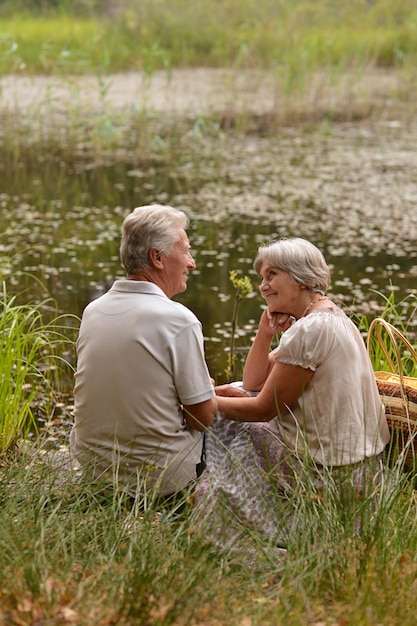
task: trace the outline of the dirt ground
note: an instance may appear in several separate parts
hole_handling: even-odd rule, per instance
[[[260,115],[283,109],[289,105],[306,109],[333,109],[372,102],[384,101],[388,105],[387,94],[396,92],[400,86],[401,79],[389,72],[379,71],[363,74],[355,73],[338,76],[336,81],[330,74],[320,73],[311,78],[307,88],[300,92],[296,105],[293,96],[286,95],[282,76],[272,72],[256,70],[234,70],[203,68],[157,71],[149,76],[136,72],[121,73],[107,76],[96,75],[59,77],[43,76],[5,75],[0,80],[0,112],[39,115],[66,111],[106,111],[147,110],[175,115],[205,115],[213,111],[251,112]]]
[[[242,107],[266,111],[273,105],[274,95],[273,85],[269,76],[250,73],[236,73],[223,70],[201,68],[193,70],[178,70],[171,72],[158,71],[151,76],[130,72],[102,77],[98,76],[64,77],[7,75],[2,78],[0,101],[2,109],[11,112],[40,112],[50,109],[51,105],[71,107],[77,106],[81,109],[100,109],[104,106],[116,111],[128,108],[148,108],[158,112],[196,113],[203,114],[211,110],[239,101]]]

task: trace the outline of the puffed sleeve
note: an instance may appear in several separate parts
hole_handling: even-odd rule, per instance
[[[279,345],[273,352],[275,360],[284,363],[292,365],[297,365],[315,371],[321,364],[328,354],[335,340],[334,335],[332,332],[333,327],[326,323],[326,316],[314,314],[300,319],[289,329],[282,335]]]

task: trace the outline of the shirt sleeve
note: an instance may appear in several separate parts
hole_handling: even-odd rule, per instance
[[[204,354],[204,342],[200,323],[193,323],[184,328],[177,336],[174,343],[171,347],[171,355],[173,367],[173,374],[176,388],[180,401],[184,404],[190,405],[199,403],[214,397],[215,393],[210,377]]]
[[[333,339],[329,325],[325,325],[325,316],[313,314],[300,319],[289,329],[282,335],[279,345],[273,352],[275,360],[286,364],[295,365],[314,371],[321,365],[329,352]]]

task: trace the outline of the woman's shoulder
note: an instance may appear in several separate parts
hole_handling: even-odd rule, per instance
[[[329,305],[318,308],[312,311],[307,315],[297,320],[291,328],[301,332],[306,331],[310,332],[314,328],[318,329],[324,326],[331,327],[335,324],[339,324],[340,322],[345,323],[350,321],[347,315],[342,309],[335,305],[329,303]]]
[[[342,334],[346,325],[353,324],[343,310],[336,306],[326,306],[315,310],[306,316],[299,319],[282,335],[281,341],[284,345],[293,344],[301,344],[304,349],[317,349],[321,346],[320,350],[325,349],[338,337]]]

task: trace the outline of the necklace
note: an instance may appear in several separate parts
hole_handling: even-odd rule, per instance
[[[327,299],[327,296],[322,296],[317,299],[312,301],[305,309],[301,317],[304,317],[315,304],[319,302]]]

